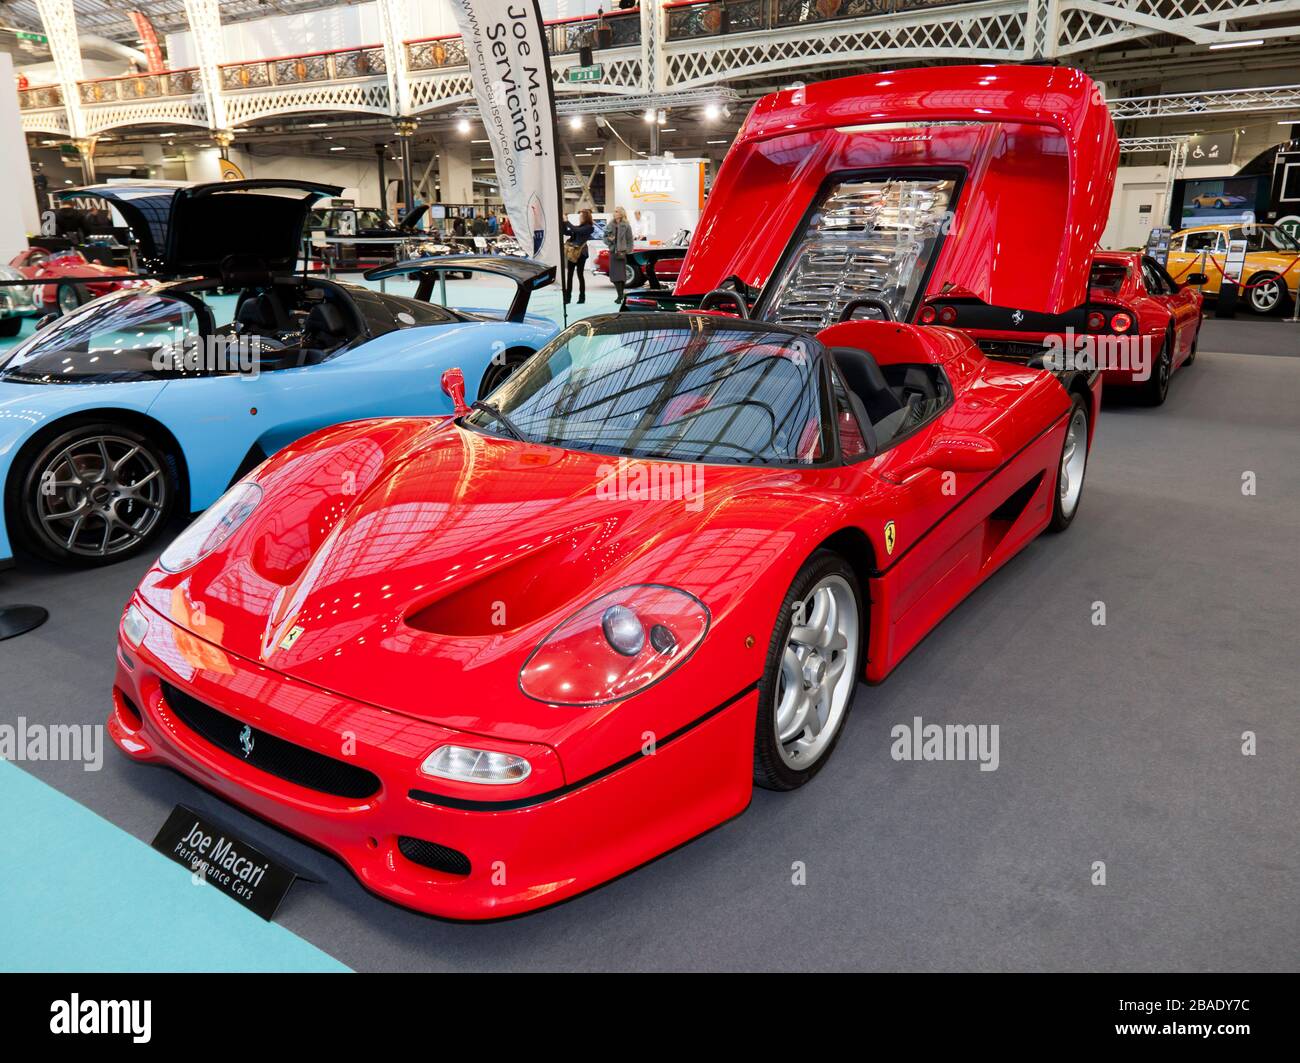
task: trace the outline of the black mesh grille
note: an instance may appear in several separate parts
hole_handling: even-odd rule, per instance
[[[398,849],[406,859],[426,867],[450,874],[465,876],[471,872],[471,863],[466,855],[454,849],[432,842],[405,836],[398,836]]]
[[[305,788],[346,798],[366,798],[380,790],[380,778],[365,769],[315,752],[258,729],[205,704],[187,693],[164,682],[162,688],[166,703],[178,718],[209,743],[263,771]]]

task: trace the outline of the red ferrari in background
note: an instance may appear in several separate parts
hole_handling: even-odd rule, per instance
[[[469,920],[509,915],[552,904],[611,879],[743,811],[755,785],[789,791],[813,779],[836,746],[859,680],[880,681],[959,602],[1041,532],[1068,528],[1078,511],[1099,396],[1098,373],[1055,371],[988,357],[960,330],[851,319],[858,308],[893,313],[876,295],[840,299],[812,281],[826,254],[804,255],[818,218],[837,210],[848,233],[863,210],[896,212],[900,180],[924,201],[944,181],[943,209],[972,210],[1029,182],[1062,211],[1024,243],[1020,216],[996,211],[968,230],[946,230],[940,260],[969,286],[983,276],[986,294],[1003,295],[1018,275],[994,251],[1054,252],[1056,272],[1021,276],[1016,299],[1035,312],[1057,313],[1086,289],[1092,254],[1073,250],[1075,236],[1093,247],[1105,220],[1115,153],[1114,129],[1089,79],[1064,69],[978,67],[898,72],[788,90],[759,101],[734,150],[754,167],[749,177],[729,158],[718,178],[730,195],[762,187],[773,160],[799,160],[806,195],[834,197],[814,210],[794,202],[752,221],[764,254],[737,244],[728,197],[714,191],[688,262],[725,261],[738,282],[693,312],[608,315],[575,323],[472,409],[454,370],[444,378],[456,417],[376,419],[327,429],[287,447],[244,478],[166,550],[132,595],[122,619],[109,734],[130,757],[170,765],[242,807],[337,854],[371,891],[424,912]],[[948,123],[988,111],[978,168],[968,174],[949,160],[943,176],[865,175],[873,146],[902,136],[923,156],[930,134],[898,129],[899,115]],[[743,320],[764,264],[779,278],[755,304],[768,320]],[[1099,150],[1110,164],[1071,178]],[[923,280],[898,272],[900,288],[918,294]]]
[[[103,278],[75,284],[47,284],[40,289],[38,303],[46,313],[67,313],[92,299],[110,292],[148,286],[146,281],[113,279],[131,275],[131,271],[123,268],[92,262],[74,248],[51,252],[41,248],[29,247],[11,260],[10,264],[31,279],[57,279],[63,277],[88,277]]]
[[[1173,371],[1194,361],[1202,317],[1203,297],[1197,285],[1206,282],[1204,274],[1191,274],[1181,286],[1156,261],[1140,252],[1097,252],[1093,256],[1086,302],[1065,315],[1047,315],[990,306],[956,291],[927,300],[917,316],[918,323],[946,325],[967,332],[988,355],[1040,363],[1049,351],[1062,355],[1068,347],[1085,354],[1101,373],[1106,385],[1134,390],[1147,403],[1158,406],[1165,401]]]
[[[670,284],[676,280],[682,267],[691,236],[691,230],[681,228],[667,244],[637,246],[627,259],[625,288],[637,288],[648,283],[654,288],[666,281]],[[608,275],[610,263],[610,253],[608,247],[602,247],[593,257],[593,272]]]

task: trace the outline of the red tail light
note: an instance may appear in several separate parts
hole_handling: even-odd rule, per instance
[[[922,324],[932,324],[936,319],[936,311],[933,306],[927,305],[920,310],[918,317],[918,322]]]
[[[1105,314],[1099,311],[1090,311],[1087,316],[1087,329],[1091,332],[1097,332],[1103,330],[1106,326],[1106,319]]]
[[[951,325],[955,323],[957,319],[957,312],[955,308],[951,306],[944,306],[938,313],[938,319],[940,323],[947,325]]]
[[[1110,322],[1112,330],[1118,333],[1123,333],[1128,331],[1134,322],[1131,315],[1125,312],[1120,312],[1113,315]]]

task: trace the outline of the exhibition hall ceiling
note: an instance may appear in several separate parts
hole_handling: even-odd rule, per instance
[[[140,12],[150,19],[159,34],[188,29],[184,0],[72,0],[79,31],[86,34],[95,34],[132,45],[138,41],[139,34],[130,16],[131,11]],[[222,22],[230,23],[337,6],[339,0],[222,0],[220,5]],[[4,22],[12,27],[37,32],[44,32],[36,0],[13,0],[4,5]]]

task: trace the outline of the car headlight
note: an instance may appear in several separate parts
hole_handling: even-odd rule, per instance
[[[529,761],[517,755],[454,745],[443,745],[429,755],[421,765],[421,771],[429,775],[463,782],[496,785],[520,782],[528,777],[532,769]]]
[[[135,604],[130,604],[122,620],[122,631],[127,641],[134,647],[138,648],[147,634],[149,625],[147,617]]]
[[[160,566],[168,572],[177,573],[188,569],[219,548],[247,519],[261,501],[263,494],[261,487],[255,483],[245,482],[234,486],[183,532],[166,548],[159,559]]]
[[[650,584],[633,585],[601,596],[564,621],[540,643],[525,663],[520,674],[520,690],[529,697],[552,704],[593,705],[623,699],[654,684],[684,662],[701,642],[711,624],[708,609],[697,597],[676,588]]]

